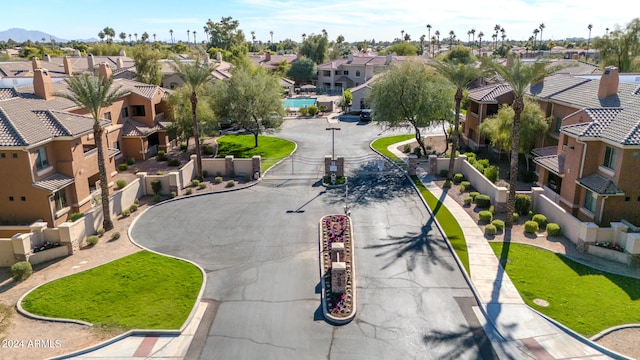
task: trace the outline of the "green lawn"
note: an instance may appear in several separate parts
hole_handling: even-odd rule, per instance
[[[463,233],[459,224],[450,212],[422,183],[415,175],[412,180],[431,209],[446,235],[468,274],[470,274],[467,245]],[[406,164],[397,157],[387,150],[390,145],[410,139],[415,137],[413,134],[386,137],[377,139],[372,143],[372,147],[396,163],[401,163],[406,169]]]
[[[389,146],[400,142],[415,138],[415,134],[407,134],[403,135],[399,135],[387,137],[380,138],[376,140],[372,143],[372,147],[379,152],[390,159],[403,168],[406,168],[406,164],[400,159],[388,150]]]
[[[194,305],[203,282],[202,272],[194,264],[145,251],[141,251],[104,265],[45,284],[32,292],[24,299],[22,306],[31,313],[56,318],[66,318],[86,321],[98,326],[120,328],[124,330],[135,329],[179,329],[186,320]]]
[[[218,139],[218,157],[223,157],[231,155],[237,158],[250,158],[259,154],[262,157],[261,172],[264,172],[276,163],[290,155],[295,150],[295,144],[291,141],[275,137],[259,136],[258,141],[258,147],[254,147],[255,141],[253,135],[227,135]]]
[[[507,273],[523,298],[528,305],[581,334],[588,337],[596,334],[605,329],[622,324],[640,323],[640,280],[603,272],[575,262],[563,256],[546,250],[523,244],[491,242],[491,246],[505,268]],[[537,298],[549,301],[549,307],[540,307],[532,302]]]

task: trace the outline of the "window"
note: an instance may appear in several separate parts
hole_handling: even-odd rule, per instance
[[[344,70],[343,73],[343,75],[349,75],[349,71],[348,70]]]
[[[558,117],[557,119],[556,117],[555,128],[555,132],[558,133],[560,132],[560,128],[562,125],[562,118]]]
[[[6,154],[4,153],[0,153],[0,158],[6,158]]]
[[[129,117],[128,106],[127,108],[126,106],[122,108],[121,112],[121,116],[124,118],[128,118]]]
[[[595,213],[596,202],[597,200],[597,196],[594,192],[590,190],[586,190],[585,198],[584,203],[584,208],[588,210],[593,213]]]
[[[36,166],[37,170],[41,170],[49,166],[48,159],[47,161],[46,149],[44,148],[40,148],[34,151],[35,159]]]
[[[16,153],[12,153],[12,157],[14,158],[18,158],[18,154]]]
[[[104,114],[104,118],[108,120],[111,120],[112,119],[111,114],[111,112],[105,112]]]
[[[12,202],[14,201],[14,197],[13,196],[9,196],[9,201]]]
[[[54,193],[54,200],[55,202],[56,210],[60,210],[68,206],[67,205],[67,204],[65,188]]]
[[[26,201],[26,197],[25,196],[21,196],[21,201],[24,202]]]
[[[614,148],[607,146],[605,152],[604,160],[603,165],[604,166],[610,169],[615,169],[616,160],[617,154],[617,150]]]
[[[132,116],[145,116],[145,110],[143,105],[136,105],[132,106]]]
[[[356,70],[355,72],[355,76],[358,77],[362,76],[361,75],[361,74],[360,70]]]
[[[115,141],[113,144],[113,148],[116,149],[120,150],[119,141]]]

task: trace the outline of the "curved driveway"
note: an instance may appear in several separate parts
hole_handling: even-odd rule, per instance
[[[335,135],[336,154],[363,161],[347,165],[360,176],[350,179],[348,198],[351,206],[355,237],[357,278],[357,315],[353,322],[343,326],[333,326],[324,321],[320,310],[318,247],[318,221],[323,215],[343,212],[345,189],[325,189],[314,179],[297,176],[285,177],[291,166],[285,162],[271,172],[256,186],[238,191],[186,198],[153,207],[140,216],[132,230],[132,235],[138,243],[160,252],[190,259],[206,269],[207,281],[204,297],[219,304],[205,341],[198,350],[204,359],[482,359],[478,345],[478,329],[468,322],[469,307],[459,305],[473,296],[444,241],[430,221],[430,216],[404,176],[388,166],[379,174],[369,161],[373,158],[367,144],[383,131],[374,124],[360,125],[354,122],[340,122]],[[324,119],[287,121],[278,135],[298,142],[297,156],[320,161],[294,164],[297,173],[306,174],[319,170],[322,158],[331,151],[331,132],[324,129],[329,125]]]

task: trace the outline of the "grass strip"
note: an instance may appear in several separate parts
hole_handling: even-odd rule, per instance
[[[598,270],[576,262],[560,254],[528,245],[513,243],[491,242],[490,244],[510,278],[522,297],[529,306],[552,318],[586,337],[592,336],[608,328],[625,324],[640,323],[640,279],[631,278]],[[532,301],[541,298],[549,303],[548,307],[539,306]]]
[[[202,272],[191,263],[145,251],[141,251],[92,269],[53,281],[35,289],[23,301],[22,306],[31,313],[55,318],[76,319],[92,323],[97,326],[127,330],[132,329],[179,329],[186,320],[194,305],[203,282]]]
[[[284,139],[266,136],[258,136],[258,146],[255,148],[255,139],[253,135],[226,135],[216,140],[218,143],[218,153],[217,157],[224,157],[232,154],[236,158],[250,158],[257,155],[262,156],[261,172],[264,172],[279,161],[290,155],[295,150],[295,143]]]
[[[372,143],[372,147],[379,152],[400,166],[405,170],[407,166],[406,163],[399,158],[387,149],[388,147],[394,144],[411,139],[415,139],[415,134],[406,134],[402,135],[398,135],[380,138],[376,140]]]

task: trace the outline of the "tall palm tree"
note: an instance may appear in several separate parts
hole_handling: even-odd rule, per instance
[[[467,31],[468,39],[468,44],[470,47],[471,41],[471,30],[469,30]]]
[[[156,33],[155,33],[152,35],[154,39],[154,42],[156,42],[156,36],[157,38]]]
[[[514,112],[512,136],[512,145],[510,159],[509,196],[507,203],[507,214],[505,226],[511,227],[513,223],[513,214],[515,210],[515,200],[518,169],[518,154],[520,138],[520,118],[521,114],[524,109],[524,97],[528,87],[540,81],[547,75],[558,69],[555,67],[547,67],[547,63],[543,61],[537,61],[532,64],[528,64],[521,62],[519,58],[509,54],[508,60],[505,65],[487,61],[486,64],[492,67],[497,74],[504,79],[505,82],[511,86],[514,99],[511,105]]]
[[[497,48],[497,44],[498,34],[501,28],[502,27],[498,24],[496,24],[493,29],[495,32],[495,37],[491,36],[494,38],[494,48]]]
[[[464,89],[472,82],[480,78],[483,74],[484,70],[476,66],[475,60],[468,63],[461,63],[453,61],[445,61],[437,60],[428,64],[433,68],[457,89],[454,96],[455,102],[455,110],[454,127],[452,135],[452,145],[447,178],[452,179],[454,173],[455,155],[458,147],[460,110]]]
[[[132,39],[131,40],[132,36],[131,34],[128,34],[129,40],[131,43]]]
[[[198,44],[197,43],[196,36],[196,32],[194,29],[192,32],[194,40],[194,45]]]
[[[455,32],[452,30],[450,30],[449,35],[449,49],[453,48],[452,47],[453,41],[455,38]]]
[[[542,23],[539,25],[540,33],[540,47],[541,47],[543,39],[543,31],[545,28],[546,27],[544,23]]]
[[[437,40],[437,47],[440,52],[440,34],[439,30],[436,30],[434,34],[436,36]]]
[[[429,47],[431,48],[431,38],[430,31],[432,27],[430,24],[427,24],[426,27],[428,30],[428,37],[427,37],[429,40],[429,45],[430,45]]]
[[[174,32],[171,28],[169,31],[170,32],[170,36],[172,45],[174,44],[174,40],[173,35]]]
[[[502,42],[501,46],[504,46],[504,40],[506,37],[506,33],[504,28],[502,27],[500,30]]]
[[[301,38],[302,36],[302,41],[303,43],[306,39],[307,34],[306,33],[302,33]]]
[[[426,34],[425,36],[424,34],[420,36],[420,41],[421,55],[425,54],[424,53],[424,44],[426,36]]]
[[[589,34],[587,48],[588,49],[590,48],[590,44],[591,32],[593,27],[592,24],[589,24],[587,28],[588,28],[589,32]]]
[[[273,30],[270,30],[269,32],[270,34],[271,42],[273,45],[273,34],[274,34]]]
[[[472,28],[470,31],[470,32],[472,36],[472,44],[475,44],[475,36],[476,30]]]
[[[112,229],[113,225],[109,208],[109,195],[108,182],[103,145],[104,137],[104,129],[101,119],[103,109],[128,93],[119,88],[111,89],[113,82],[113,77],[104,80],[101,76],[86,75],[70,78],[64,81],[68,84],[69,93],[63,93],[58,95],[72,101],[87,110],[93,118],[93,132],[97,151],[98,165],[101,188],[101,198],[103,214],[103,228],[107,231]]]
[[[196,151],[196,176],[201,180],[203,179],[202,166],[202,153],[199,135],[199,128],[197,118],[197,108],[198,98],[197,93],[199,89],[207,83],[211,81],[215,67],[205,62],[201,61],[201,57],[196,57],[195,62],[189,63],[183,63],[177,60],[170,64],[175,73],[184,83],[191,93],[190,101],[191,101],[193,128],[193,133]]]
[[[404,32],[406,31],[402,30],[401,31],[401,36],[400,41],[402,42],[404,38]]]
[[[533,49],[535,52],[536,46],[535,48],[537,37],[537,36],[539,32],[538,28],[535,28],[533,31],[534,38]]]
[[[483,48],[482,47],[482,39],[484,36],[484,34],[481,30],[478,35],[479,41],[479,49]]]
[[[120,34],[119,32],[119,38],[122,40],[123,44],[126,39],[127,35],[125,32],[121,32]]]
[[[187,40],[187,45],[189,44],[190,40],[190,30],[185,31],[187,32],[188,39]]]

